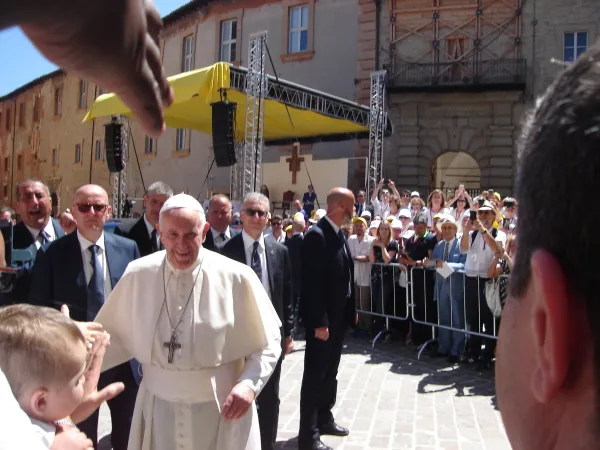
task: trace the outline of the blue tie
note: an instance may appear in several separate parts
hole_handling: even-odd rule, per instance
[[[104,280],[98,252],[100,246],[96,245],[91,245],[89,248],[91,254],[92,276],[88,285],[88,296],[87,321],[93,321],[104,303]]]
[[[41,230],[38,236],[38,241],[39,241],[41,246],[43,246],[49,242],[49,241],[44,230]]]
[[[446,241],[445,246],[444,252],[443,255],[443,261],[448,261],[449,256],[449,252],[450,246],[448,241]]]
[[[262,283],[262,267],[260,257],[258,250],[259,242],[255,241],[253,245],[253,251],[251,257],[251,266],[261,281]]]

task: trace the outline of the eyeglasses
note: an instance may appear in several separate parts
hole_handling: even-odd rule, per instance
[[[245,209],[245,214],[250,217],[252,217],[258,214],[259,217],[262,218],[266,216],[267,214],[267,212],[265,211],[256,209],[248,208],[249,209]]]
[[[91,211],[92,209],[94,213],[102,213],[106,210],[108,205],[102,204],[76,204],[77,208],[79,212],[83,213],[87,213]]]
[[[272,224],[270,225],[275,226],[282,226],[282,223],[280,222],[272,222]]]

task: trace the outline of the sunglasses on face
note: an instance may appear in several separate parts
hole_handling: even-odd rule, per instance
[[[272,222],[272,224],[270,225],[275,226],[280,226],[283,224],[280,222]]]
[[[79,212],[84,213],[88,213],[91,209],[95,213],[102,213],[106,210],[108,205],[102,204],[76,204],[77,208]]]
[[[266,216],[267,214],[267,212],[266,211],[255,209],[249,208],[245,210],[245,214],[250,217],[252,217],[258,214],[259,217],[262,218]]]

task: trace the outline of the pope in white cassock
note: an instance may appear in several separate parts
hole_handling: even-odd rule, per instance
[[[102,369],[108,369],[135,357],[142,364],[143,378],[137,398],[129,442],[128,450],[260,450],[260,435],[254,399],[268,380],[278,361],[281,351],[279,319],[261,282],[249,266],[241,264],[201,247],[209,227],[200,204],[191,196],[179,194],[167,200],[160,212],[159,227],[161,241],[166,249],[132,262],[95,319],[111,334],[111,344],[106,353]]]

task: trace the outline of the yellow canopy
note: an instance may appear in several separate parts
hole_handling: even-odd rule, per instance
[[[227,88],[227,100],[237,103],[236,130],[236,140],[243,140],[245,131],[246,94],[230,88],[230,65],[222,62],[205,68],[169,77],[169,82],[174,91],[175,97],[174,104],[165,110],[165,119],[167,126],[174,128],[188,128],[212,135],[212,112],[211,103],[221,101],[220,89]],[[288,106],[293,125],[290,123],[284,104],[275,100],[266,99],[265,103],[264,120],[264,140],[269,141],[296,138],[361,133],[368,132],[368,128],[348,120],[338,119],[323,115],[316,112]],[[84,119],[88,121],[102,116],[121,115],[133,117],[131,112],[116,94],[106,94],[97,98]]]

